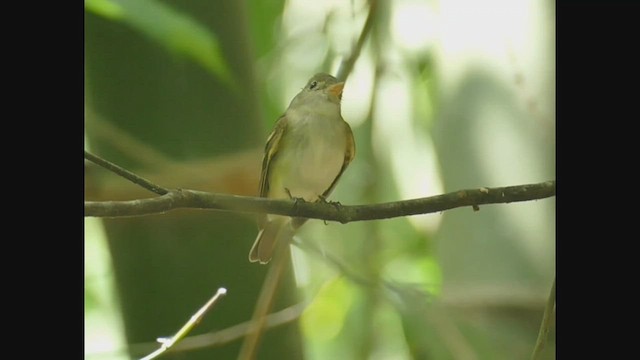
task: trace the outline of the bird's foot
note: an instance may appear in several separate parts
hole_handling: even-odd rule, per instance
[[[284,188],[285,192],[286,192],[290,199],[294,201],[294,209],[297,209],[297,205],[300,203],[302,203],[306,202],[304,198],[300,197],[295,197],[293,196],[288,188]]]
[[[342,206],[340,202],[327,200],[327,198],[323,195],[318,195],[318,202],[319,202],[332,205],[337,210],[339,210],[341,207]]]

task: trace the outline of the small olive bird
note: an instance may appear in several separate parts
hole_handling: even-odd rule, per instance
[[[262,166],[259,193],[261,197],[276,199],[301,199],[308,202],[325,201],[334,188],[341,175],[355,156],[355,144],[352,131],[341,115],[341,101],[344,84],[329,74],[320,73],[313,76],[302,90],[294,97],[286,111],[278,120],[266,143]],[[268,263],[272,257],[278,243],[290,240],[295,232],[307,219],[268,214],[259,219],[259,232],[249,254],[249,262]]]

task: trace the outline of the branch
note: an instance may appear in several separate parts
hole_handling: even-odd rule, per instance
[[[256,325],[254,320],[250,320],[216,332],[214,332],[188,337],[175,346],[174,351],[184,351],[216,346],[233,341],[245,336],[253,330]],[[302,302],[273,313],[267,315],[264,329],[271,328],[290,322],[299,318],[302,313],[310,303]]]
[[[553,313],[555,309],[556,291],[556,282],[555,277],[544,312],[537,340],[532,354],[531,359],[534,360],[538,359],[546,342],[550,328]]]
[[[518,202],[536,200],[556,196],[556,181],[547,181],[540,183],[505,187],[462,190],[441,195],[423,198],[369,205],[360,205],[348,206],[332,202],[310,202],[286,200],[276,200],[264,198],[211,193],[192,190],[171,190],[166,194],[155,198],[125,201],[107,201],[101,202],[85,201],[85,216],[104,217],[138,216],[162,213],[180,208],[203,209],[250,213],[267,213],[339,222],[343,224],[356,221],[375,220],[439,212],[461,207],[470,206],[477,210],[478,205]]]
[[[141,186],[146,189],[160,195],[168,194],[169,190],[154,184],[147,180],[121,167],[93,154],[92,154],[85,150],[84,155],[85,159],[89,160],[102,167],[115,173],[136,184]]]
[[[173,345],[171,349],[173,353],[189,351],[220,346],[244,337],[253,330],[255,321],[249,320],[221,330],[195,335],[188,336]],[[270,329],[293,321],[299,318],[309,305],[311,301],[303,301],[267,315],[266,320],[265,329]],[[156,342],[143,342],[129,345],[129,351],[133,354],[138,354],[147,353],[158,347]],[[87,355],[93,356],[100,356],[105,358],[108,356],[114,357],[118,354],[123,354],[127,351],[123,348],[111,350],[94,352]]]
[[[365,42],[372,27],[376,12],[377,8],[377,0],[369,0],[369,12],[366,20],[357,43],[354,47],[349,57],[341,62],[336,78],[341,81],[345,81],[351,72]]]
[[[205,315],[217,301],[220,297],[225,295],[227,291],[225,288],[219,288],[214,296],[202,307],[190,319],[172,338],[158,338],[157,341],[162,345],[157,350],[142,358],[141,360],[150,360],[154,359],[171,348],[175,344],[182,340],[202,319]]]
[[[267,317],[275,299],[276,291],[281,281],[285,269],[290,262],[290,255],[289,242],[281,241],[276,244],[273,258],[258,297],[251,320],[252,324],[242,344],[238,358],[240,360],[249,360],[256,359],[260,341],[263,333],[266,329]]]
[[[317,256],[317,258],[323,260],[327,265],[331,266],[343,276],[355,284],[359,285],[366,288],[367,287],[373,288],[381,284],[386,287],[392,290],[394,289],[391,284],[384,280],[377,282],[366,277],[353,272],[345,263],[334,256],[322,250],[314,243],[307,241],[301,241],[296,237],[293,238],[292,244],[311,255]]]

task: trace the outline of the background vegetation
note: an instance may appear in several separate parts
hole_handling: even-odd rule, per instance
[[[351,54],[369,11],[368,1],[255,0],[236,1],[85,0],[86,148],[163,186],[255,196],[264,141],[274,122],[310,76],[320,71],[336,74],[340,61]],[[343,115],[354,131],[358,153],[331,198],[345,204],[365,204],[428,196],[461,189],[515,185],[553,180],[555,176],[555,29],[554,1],[395,0],[378,2],[372,30],[348,80],[343,97]],[[268,330],[260,344],[258,359],[527,359],[531,355],[555,272],[555,206],[553,198],[541,201],[458,209],[439,214],[346,224],[308,222],[296,237],[304,246],[292,246],[292,263],[273,309],[295,319]],[[246,256],[258,230],[251,216],[231,213],[182,210],[161,215],[127,218],[85,220],[85,347],[86,359],[137,359],[156,348],[155,338],[172,335],[221,285],[229,292],[190,335],[204,335],[250,320],[267,267],[249,263]],[[123,200],[154,196],[89,163],[85,167],[86,200]],[[166,359],[237,358],[242,338],[218,344],[204,340],[199,348],[167,354]],[[555,359],[555,333],[553,327],[541,358]]]

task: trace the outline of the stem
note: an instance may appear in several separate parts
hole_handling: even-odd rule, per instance
[[[155,184],[119,166],[93,154],[92,154],[85,150],[84,153],[84,158],[106,169],[115,173],[136,184],[141,186],[146,189],[160,195],[164,195],[170,192],[169,190]]]
[[[538,359],[543,349],[547,339],[550,328],[552,318],[555,308],[556,279],[554,278],[553,284],[551,290],[545,309],[538,336],[531,358],[533,360]]]
[[[276,248],[273,259],[264,281],[252,318],[252,325],[242,345],[238,359],[241,360],[251,360],[256,358],[258,348],[260,339],[267,320],[267,315],[270,310],[274,300],[277,288],[279,284],[286,266],[289,262],[290,256],[289,241],[280,241]]]
[[[166,339],[162,338],[158,338],[158,342],[161,343],[161,347],[139,360],[150,360],[154,359],[171,348],[173,346],[184,338],[201,320],[207,312],[208,312],[221,296],[225,295],[227,291],[225,288],[219,288],[216,293],[205,305],[201,307],[197,313],[192,316],[188,322],[183,325],[173,337]]]
[[[336,78],[340,81],[345,81],[353,69],[354,65],[360,54],[363,46],[372,28],[377,8],[377,0],[369,0],[369,12],[366,20],[357,43],[354,47],[349,57],[341,62]]]

